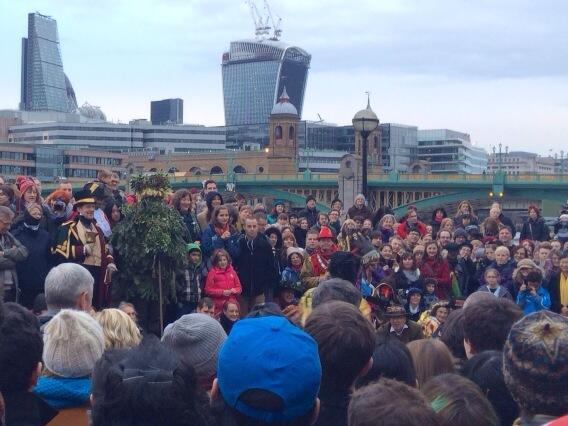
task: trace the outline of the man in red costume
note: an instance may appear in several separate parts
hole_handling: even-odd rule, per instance
[[[318,246],[310,256],[306,258],[301,271],[300,278],[306,289],[315,287],[322,281],[327,279],[327,271],[331,255],[338,250],[333,241],[333,235],[329,227],[325,226],[322,226],[318,237]]]
[[[52,251],[57,263],[71,262],[80,264],[90,272],[95,281],[95,287],[93,293],[93,305],[97,310],[109,306],[109,295],[108,286],[110,282],[110,274],[116,270],[113,259],[109,252],[101,229],[94,218],[95,204],[93,193],[86,189],[76,193],[74,208],[77,212],[77,216],[73,220],[63,223],[59,228],[56,235],[56,241]]]

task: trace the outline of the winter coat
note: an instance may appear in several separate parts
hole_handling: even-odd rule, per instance
[[[5,405],[5,425],[31,426],[44,425],[48,424],[59,412],[40,397],[29,391],[11,391],[3,390],[2,394]]]
[[[500,285],[496,291],[497,292],[491,292],[488,286],[487,285],[483,285],[479,287],[477,291],[483,292],[487,292],[492,294],[499,298],[504,298],[513,301],[513,297],[512,296],[506,288]]]
[[[523,224],[520,236],[520,241],[527,239],[534,241],[548,241],[550,232],[548,227],[542,217],[537,217],[536,221],[530,218]]]
[[[201,240],[202,231],[197,219],[196,215],[192,212],[183,212],[179,211],[181,216],[184,224],[187,230],[187,235],[183,238],[189,243],[196,242]]]
[[[202,280],[204,272],[204,266],[202,261],[196,264],[190,262],[184,271],[176,277],[176,290],[178,303],[190,303],[197,304],[201,298],[202,288]],[[188,248],[201,252],[200,248],[198,244],[190,244]]]
[[[398,268],[400,269],[395,273],[394,279],[395,277],[395,282],[396,290],[403,290],[405,291],[413,287],[417,288],[422,289],[423,285],[423,278],[420,273],[420,269],[417,270],[418,276],[415,281],[410,281],[406,274],[404,272],[402,268]]]
[[[16,289],[16,297],[17,299],[18,287],[18,283],[17,264],[25,260],[28,256],[28,252],[25,246],[13,236],[9,231],[4,234],[0,235],[0,249],[3,253],[3,256],[0,256],[0,300],[4,300],[5,282],[5,278],[7,274],[10,274],[13,287],[12,288]]]
[[[293,231],[298,247],[305,248],[306,244],[306,242],[307,230],[303,229],[298,226],[296,226]]]
[[[425,257],[423,262],[420,267],[421,275],[424,280],[427,278],[435,278],[437,282],[435,294],[438,298],[447,300],[451,294],[451,287],[450,270],[449,265],[446,259]]]
[[[407,220],[402,220],[404,221],[401,221],[396,230],[397,235],[399,235],[402,239],[406,239],[407,235],[411,228],[408,225]],[[426,234],[426,226],[423,222],[417,221],[415,225],[414,226],[419,232],[422,237]]]
[[[405,321],[408,328],[403,330],[400,336],[395,333],[390,331],[391,327],[390,322],[387,322],[380,327],[377,331],[377,338],[378,342],[383,342],[391,338],[396,338],[404,344],[408,343],[415,340],[419,340],[424,338],[424,335],[421,326],[415,322],[410,320]]]
[[[308,221],[308,229],[312,227],[317,224],[319,211],[315,208],[310,210],[307,206],[306,208],[302,210],[298,213],[298,217],[301,218],[305,217]]]
[[[231,265],[228,265],[224,270],[217,267],[213,267],[208,271],[205,287],[205,293],[210,297],[211,297],[215,305],[215,313],[218,314],[222,311],[223,305],[227,300],[233,299],[242,292],[241,284],[237,274]],[[222,293],[227,290],[235,290],[235,292],[227,296]]]
[[[372,211],[366,206],[364,205],[360,208],[353,206],[347,210],[347,217],[350,219],[355,219],[355,217],[361,217],[364,219],[372,219],[373,214]]]
[[[394,229],[388,229],[384,228],[381,226],[380,225],[378,230],[381,234],[381,239],[384,244],[388,243],[390,240],[390,238],[395,234]]]
[[[557,238],[561,241],[563,242],[568,241],[568,221],[562,221],[558,220],[556,224],[554,226],[554,233]]]
[[[522,308],[525,315],[543,310],[548,310],[551,306],[551,300],[549,292],[541,285],[536,291],[536,295],[532,295],[528,289],[524,291],[520,291],[517,296],[516,303]]]
[[[202,258],[205,260],[209,259],[216,249],[225,249],[229,254],[233,260],[238,256],[238,243],[240,235],[235,229],[231,228],[231,236],[225,240],[220,237],[216,232],[213,225],[210,224],[202,231],[201,242]]]
[[[275,268],[274,256],[269,242],[265,235],[259,233],[256,238],[252,241],[252,251],[246,236],[240,239],[237,246],[238,250],[238,256],[234,262],[242,287],[242,295],[248,297],[252,297],[264,294],[265,289],[275,288],[279,280],[279,272]]]
[[[551,310],[559,314],[562,306],[561,303],[561,291],[560,287],[561,283],[561,272],[558,272],[551,280],[549,285],[551,301]]]
[[[498,219],[501,223],[502,224],[510,228],[514,237],[516,232],[516,228],[512,220],[508,217],[501,213]]]
[[[282,288],[289,288],[300,294],[304,294],[305,288],[302,283],[300,278],[300,274],[301,270],[297,270],[290,266],[284,267],[281,277],[280,284]]]
[[[517,292],[516,291],[514,282],[513,277],[513,273],[515,269],[515,263],[511,258],[506,263],[502,265],[498,265],[496,262],[492,262],[488,267],[496,269],[499,273],[501,278],[500,285],[506,288],[513,297],[515,297]],[[480,284],[484,285],[486,284],[484,276],[482,277],[480,283]]]
[[[26,227],[23,222],[22,225],[13,231],[14,237],[20,241],[28,251],[28,256],[24,261],[17,263],[18,280],[20,289],[24,292],[29,292],[38,294],[43,292],[45,279],[52,266],[52,258],[50,250],[51,246],[51,238],[49,233],[45,230],[40,228],[36,230]]]
[[[461,293],[463,296],[467,296],[472,293],[475,292],[479,285],[476,279],[476,271],[474,262],[470,259],[459,258],[455,267],[454,272],[456,276]]]

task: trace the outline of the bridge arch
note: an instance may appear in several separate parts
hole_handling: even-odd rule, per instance
[[[213,166],[210,171],[211,176],[212,175],[217,174],[222,174],[224,173],[222,168],[219,166]]]
[[[245,167],[241,165],[238,165],[234,167],[233,170],[234,173],[246,174],[247,172],[246,168]]]

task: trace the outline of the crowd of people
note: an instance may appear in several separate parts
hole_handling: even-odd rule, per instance
[[[325,213],[317,210],[315,197],[307,197],[304,209],[289,212],[286,203],[277,200],[270,206],[249,203],[242,194],[218,192],[215,180],[205,180],[202,188],[180,189],[165,200],[184,223],[185,269],[176,276],[176,299],[164,308],[166,328],[155,336],[138,317],[135,301],[114,298],[112,278],[121,255],[111,245],[113,229],[123,218],[124,205],[136,202],[136,196],[120,189],[118,175],[101,169],[96,180],[74,190],[67,181],[43,199],[41,183],[32,177],[19,176],[13,184],[0,181],[0,415],[6,425],[299,425],[539,425],[561,423],[568,414],[568,210],[561,210],[556,224],[549,228],[535,205],[527,206],[527,219],[518,227],[495,203],[482,221],[467,200],[459,203],[451,214],[438,207],[428,218],[413,205],[399,218],[387,205],[373,212],[361,194],[349,208],[336,198]]]

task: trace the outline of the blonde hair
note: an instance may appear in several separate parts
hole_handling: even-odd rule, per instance
[[[103,329],[105,349],[118,348],[131,348],[136,346],[140,343],[141,337],[140,332],[135,323],[128,315],[121,310],[112,308],[103,310],[96,315],[96,319]]]
[[[507,253],[508,256],[510,256],[510,251],[507,247],[503,246],[498,246],[495,250],[495,254],[500,253],[502,252]]]

